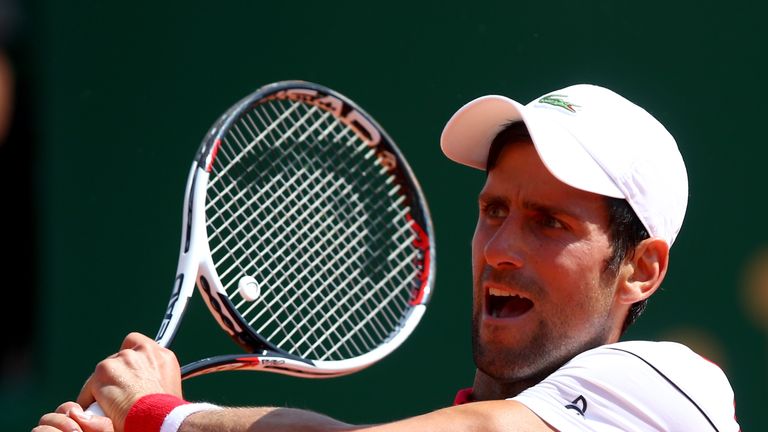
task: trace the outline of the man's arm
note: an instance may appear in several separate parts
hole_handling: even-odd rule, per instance
[[[412,418],[385,424],[366,426],[349,425],[326,416],[308,411],[284,408],[228,408],[219,410],[201,411],[190,415],[181,424],[180,432],[248,432],[267,431],[272,432],[289,431],[293,432],[340,431],[396,432],[485,431],[552,431],[550,427],[525,406],[515,401],[501,400],[473,403],[447,408]],[[144,335],[133,333],[127,336],[119,352],[99,363],[94,372],[84,386],[77,401],[80,406],[87,407],[96,399],[113,422],[115,431],[123,432],[127,415],[133,404],[144,396],[158,393],[181,397],[181,382],[178,362],[174,354]],[[91,422],[81,423],[85,432],[104,432],[109,429],[91,428]],[[55,417],[58,421],[62,420],[60,415]]]
[[[320,414],[304,410],[285,408],[226,408],[221,410],[200,412],[187,417],[178,432],[281,432],[285,431],[296,432],[458,432],[466,431],[498,432],[550,432],[554,430],[523,405],[515,401],[502,400],[474,403],[443,409],[419,416],[386,424],[362,426],[347,424]],[[112,423],[106,418],[95,416],[88,419],[76,416],[83,411],[74,403],[70,402],[62,405],[56,414],[52,413],[42,417],[40,424],[33,432],[113,432]]]
[[[236,408],[214,411],[207,411],[193,414],[183,422],[179,432],[212,432],[216,431],[229,432],[259,432],[263,431],[278,432],[405,432],[440,432],[481,431],[486,432],[503,431],[507,432],[552,431],[550,427],[525,406],[515,401],[502,400],[498,401],[477,402],[443,409],[407,419],[385,424],[362,426],[350,425],[320,414],[307,411],[287,408]]]

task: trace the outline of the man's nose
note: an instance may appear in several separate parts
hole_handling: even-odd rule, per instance
[[[519,268],[523,266],[524,258],[524,250],[522,232],[518,218],[508,217],[498,228],[488,240],[484,248],[485,259],[487,263],[495,268]]]

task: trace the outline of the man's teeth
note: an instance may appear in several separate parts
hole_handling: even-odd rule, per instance
[[[513,291],[503,289],[491,288],[489,286],[486,301],[486,311],[489,316],[500,318],[514,318],[519,317],[525,314],[534,307],[533,302],[529,299],[521,296]]]
[[[489,288],[489,294],[493,296],[503,296],[507,297],[516,296],[520,297],[519,296],[508,291],[493,288]]]

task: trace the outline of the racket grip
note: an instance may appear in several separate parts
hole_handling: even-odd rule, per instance
[[[99,402],[94,402],[87,408],[85,412],[88,413],[95,415],[100,416],[106,417],[106,415],[98,403]]]

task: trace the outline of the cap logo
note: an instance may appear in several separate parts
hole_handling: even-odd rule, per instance
[[[580,106],[571,103],[565,100],[566,96],[553,94],[542,97],[539,101],[539,103],[549,104],[553,106],[562,108],[570,112],[575,113],[576,109],[574,108],[579,108]]]

